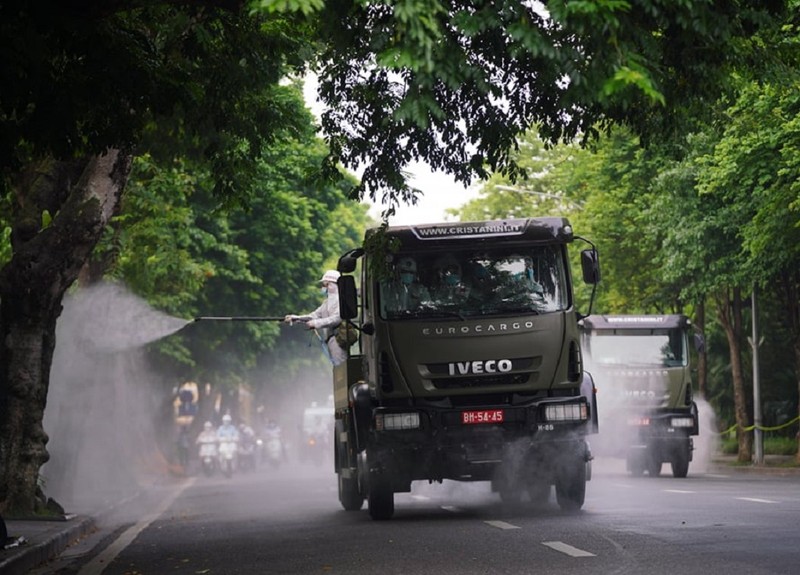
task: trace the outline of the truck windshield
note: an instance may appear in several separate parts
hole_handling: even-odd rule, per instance
[[[616,330],[612,333],[592,332],[584,342],[584,351],[588,364],[600,366],[606,365],[652,367],[678,367],[687,365],[687,347],[685,333],[677,328],[669,330]]]
[[[379,285],[380,311],[384,319],[462,317],[520,314],[541,314],[562,311],[570,305],[562,246],[540,246],[514,250],[500,249],[429,253],[399,253],[390,264],[390,276]]]

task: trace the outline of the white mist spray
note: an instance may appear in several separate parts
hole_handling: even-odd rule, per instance
[[[173,333],[185,326],[188,321],[157,312],[119,285],[107,283],[75,291],[65,298],[63,312],[57,324],[57,341],[51,373],[44,427],[50,438],[47,448],[52,458],[42,469],[45,493],[58,501],[69,511],[78,512],[125,496],[136,490],[142,480],[160,466],[154,424],[164,403],[164,385],[157,376],[148,371],[142,346]]]

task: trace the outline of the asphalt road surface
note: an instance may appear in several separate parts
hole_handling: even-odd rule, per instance
[[[690,472],[686,479],[674,479],[668,473],[656,478],[628,476],[619,460],[596,461],[583,510],[572,513],[561,512],[553,500],[537,509],[525,502],[511,508],[502,504],[486,483],[415,484],[411,494],[397,494],[395,517],[388,521],[372,521],[366,510],[346,513],[338,504],[334,472],[311,465],[285,465],[278,471],[261,467],[256,472],[235,474],[232,478],[198,476],[171,485],[152,488],[119,512],[103,530],[70,548],[56,561],[32,574],[122,575],[335,574],[537,574],[759,575],[796,573],[800,564],[800,475],[787,476],[735,473]]]

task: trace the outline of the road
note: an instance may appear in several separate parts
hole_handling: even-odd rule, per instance
[[[800,560],[796,529],[800,515],[800,476],[694,473],[682,480],[666,474],[656,478],[628,476],[619,461],[597,461],[582,511],[564,514],[553,501],[538,509],[524,503],[513,508],[504,506],[486,484],[416,485],[412,493],[396,495],[396,513],[391,521],[373,522],[366,511],[344,512],[338,505],[334,473],[307,466],[285,466],[277,471],[261,468],[256,473],[234,475],[232,479],[196,476],[182,483],[154,488],[119,512],[116,523],[66,551],[59,560],[33,574],[123,575],[192,574],[427,574],[575,574],[600,573],[686,575],[795,573]]]

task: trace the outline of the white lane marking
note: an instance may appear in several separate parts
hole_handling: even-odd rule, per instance
[[[662,491],[669,493],[684,494],[691,494],[696,493],[695,491],[685,490],[666,489]]]
[[[484,522],[489,525],[503,530],[520,529],[520,527],[503,521],[495,520],[489,520]]]
[[[446,511],[457,513],[461,511],[460,507],[446,505],[448,506],[441,506],[441,510],[442,509]]]
[[[88,563],[79,571],[78,575],[101,575],[104,569],[129,545],[133,542],[136,537],[154,521],[164,514],[167,510],[183,491],[195,482],[195,478],[190,478],[165,499],[155,511],[124,532],[101,553]]]
[[[562,553],[563,553],[572,557],[593,557],[597,555],[577,548],[560,541],[549,541],[547,542],[542,542],[542,544]]]
[[[736,499],[744,501],[754,502],[761,503],[777,503],[776,501],[764,499],[757,498],[741,497],[737,497]]]

